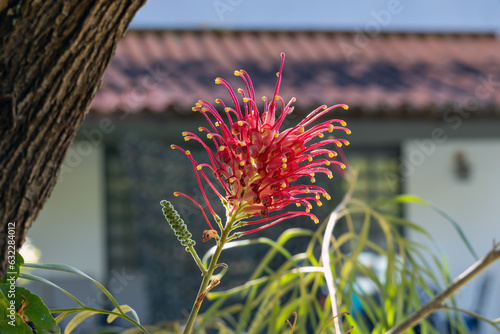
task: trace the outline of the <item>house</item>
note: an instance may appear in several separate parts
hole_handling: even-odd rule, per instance
[[[42,261],[70,264],[107,283],[119,300],[133,300],[141,316],[147,319],[162,319],[146,304],[165,305],[174,311],[170,318],[182,316],[181,310],[189,308],[199,277],[186,278],[188,254],[171,247],[175,240],[163,222],[159,202],[181,188],[192,193],[196,187],[189,162],[181,155],[168,149],[171,143],[184,143],[180,132],[195,129],[205,120],[190,109],[200,99],[228,98],[224,88],[213,82],[219,75],[240,88],[244,83],[232,75],[234,70],[245,69],[253,80],[257,96],[272,95],[281,52],[287,54],[280,95],[286,100],[296,97],[294,114],[301,116],[321,105],[349,104],[349,110],[337,110],[331,115],[346,120],[351,131],[351,146],[345,151],[351,164],[360,168],[357,196],[367,201],[409,192],[428,200],[457,219],[480,256],[491,248],[494,238],[500,239],[500,182],[496,167],[500,159],[500,41],[492,34],[386,33],[295,31],[130,31],[119,45],[84,125],[68,155],[54,193],[27,236],[42,250]],[[451,276],[457,276],[475,261],[451,225],[429,208],[409,205],[400,214],[428,229],[441,245],[449,261]],[[484,301],[474,301],[484,283],[489,287],[481,313],[490,318],[498,317],[500,289],[500,268],[498,263],[458,295],[458,306],[472,309]],[[194,231],[203,227],[193,206],[180,202],[178,209]],[[233,269],[237,280],[244,281],[248,266]],[[256,260],[246,253],[241,259],[251,266]],[[156,293],[146,293],[152,286],[159,287]],[[98,292],[90,301],[100,303]],[[209,246],[200,243],[201,254]],[[152,277],[151,272],[163,272],[159,277]],[[340,190],[333,188],[339,198]]]

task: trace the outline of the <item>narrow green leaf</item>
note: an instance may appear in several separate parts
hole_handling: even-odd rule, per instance
[[[124,313],[132,312],[134,318],[138,323],[139,321],[136,312],[128,305],[124,304],[125,305],[120,305],[121,311]],[[117,318],[118,318],[118,314],[109,314],[107,318],[107,323],[111,323],[112,322]],[[119,311],[118,308],[114,308],[112,311],[113,313]]]
[[[415,203],[425,205],[429,204],[424,200],[416,196],[409,195],[405,194],[402,195],[400,195],[387,199],[385,199],[379,200],[370,205],[373,208],[375,208],[383,206],[390,204],[399,203]]]
[[[73,317],[66,327],[64,331],[64,334],[69,334],[80,324],[85,320],[92,316],[96,314],[98,314],[98,312],[90,311],[81,311]]]
[[[64,289],[60,287],[54,283],[42,277],[40,277],[36,275],[25,273],[20,273],[20,278],[46,284],[51,286],[59,290],[65,294],[79,305],[84,308],[84,304],[81,302],[75,297]]]
[[[86,274],[79,270],[73,267],[67,265],[61,264],[39,264],[29,263],[22,266],[30,268],[35,268],[49,270],[64,272],[77,275],[88,279],[98,286],[101,290],[118,310],[121,311],[118,303],[108,290],[100,283]],[[74,297],[67,293],[72,299],[76,301]],[[85,306],[78,301],[77,302],[81,306]],[[123,312],[119,312],[127,318]]]

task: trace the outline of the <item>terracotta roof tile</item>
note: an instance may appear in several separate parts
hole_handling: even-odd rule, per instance
[[[129,31],[118,47],[104,78],[102,87],[91,105],[93,112],[109,113],[119,110],[132,113],[144,111],[164,112],[171,108],[188,113],[199,99],[227,98],[224,88],[213,83],[218,75],[239,87],[243,86],[242,80],[233,76],[233,70],[246,69],[254,82],[257,96],[271,96],[274,88],[274,74],[278,69],[280,52],[286,52],[287,58],[281,94],[286,101],[293,96],[297,98],[296,109],[305,111],[322,104],[348,103],[354,109],[369,115],[385,115],[398,116],[410,109],[414,115],[439,114],[451,105],[465,103],[467,99],[476,97],[484,110],[483,114],[500,116],[500,41],[491,35],[388,34],[364,35],[353,33],[309,32],[253,32],[177,31],[147,32]],[[484,82],[492,81],[492,85],[484,88]]]

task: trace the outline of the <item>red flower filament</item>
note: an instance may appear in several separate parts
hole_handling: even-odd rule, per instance
[[[270,102],[263,96],[264,108],[262,114],[258,110],[253,86],[248,74],[242,70],[233,73],[242,78],[246,87],[246,91],[240,88],[237,92],[243,96],[243,109],[231,86],[224,79],[218,78],[214,81],[225,86],[231,97],[234,107],[227,106],[218,98],[215,102],[223,106],[226,116],[222,116],[215,107],[206,101],[200,100],[192,110],[202,112],[210,124],[209,128],[199,128],[213,144],[214,150],[194,133],[183,132],[185,140],[196,140],[204,147],[208,154],[210,162],[200,164],[192,157],[191,153],[175,145],[171,148],[182,150],[190,159],[196,174],[200,188],[210,211],[222,229],[220,221],[208,200],[202,186],[203,179],[221,200],[233,222],[249,219],[254,216],[260,216],[259,220],[247,221],[239,225],[266,223],[257,228],[241,233],[246,234],[260,230],[290,218],[307,215],[318,224],[318,218],[309,212],[313,202],[322,206],[321,196],[330,199],[329,194],[319,186],[301,184],[296,181],[303,176],[310,178],[311,183],[315,183],[315,174],[322,173],[332,178],[332,171],[327,167],[334,163],[344,169],[344,164],[333,159],[338,153],[324,147],[331,144],[338,146],[349,145],[347,140],[338,138],[326,139],[313,143],[309,142],[316,137],[323,138],[326,131],[341,130],[350,133],[344,121],[337,119],[331,119],[316,125],[310,126],[316,119],[337,107],[348,109],[347,105],[340,104],[329,107],[324,105],[316,109],[295,126],[280,130],[285,118],[293,109],[294,97],[287,103],[278,95],[282,77],[285,54],[281,54],[281,63],[274,95]],[[289,211],[269,217],[270,212],[278,211],[291,204],[305,207],[305,211]],[[222,187],[218,189],[209,176],[214,177]],[[201,208],[191,197],[181,193],[174,193],[189,198]],[[211,230],[211,224],[203,211]]]

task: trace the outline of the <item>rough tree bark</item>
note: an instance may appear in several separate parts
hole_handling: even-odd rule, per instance
[[[90,103],[100,85],[102,77],[118,42],[123,36],[132,18],[146,0],[60,0],[42,1],[0,0],[0,236],[0,278],[6,270],[8,222],[16,222],[15,240],[17,249],[22,245],[28,229],[48,198],[56,183],[63,159],[88,109]]]

